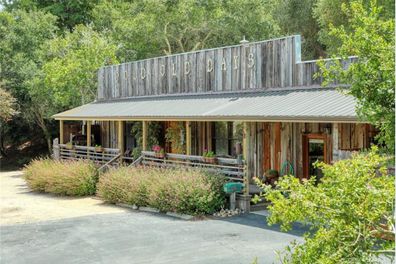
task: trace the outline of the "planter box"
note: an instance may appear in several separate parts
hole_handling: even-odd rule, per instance
[[[216,164],[217,162],[217,158],[215,157],[203,157],[204,162],[210,164]]]
[[[65,148],[69,150],[73,150],[74,149],[74,145],[73,144],[69,144],[69,143],[65,145]]]
[[[161,159],[165,158],[165,153],[155,153],[155,157],[157,158],[161,158]]]
[[[95,152],[99,152],[100,153],[104,151],[104,148],[102,147],[95,147],[94,150],[95,148]]]

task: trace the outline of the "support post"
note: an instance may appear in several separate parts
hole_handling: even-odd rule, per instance
[[[87,134],[86,132],[87,140],[87,147],[90,147],[92,145],[91,140],[91,129],[92,121],[88,121],[86,122],[87,128]]]
[[[118,133],[117,140],[118,144],[118,148],[120,151],[121,157],[123,156],[124,152],[124,121],[118,121],[118,127],[117,131]]]
[[[247,122],[243,122],[243,155],[245,163],[244,166],[244,185],[245,185],[243,194],[238,196],[237,199],[237,203],[239,208],[241,209],[246,213],[250,212],[250,202],[251,198],[250,193],[250,181],[252,165],[251,158],[251,146],[250,148],[251,141],[250,136],[251,138],[251,124]]]
[[[332,156],[331,158],[332,162],[338,161],[339,159],[339,151],[338,147],[339,141],[339,130],[338,125],[337,123],[333,123],[332,126]]]
[[[148,129],[148,121],[141,121],[143,122],[142,125],[142,150],[145,151],[147,150],[147,145]]]
[[[191,123],[190,121],[186,121],[186,155],[191,155]]]
[[[251,152],[250,143],[250,123],[244,122],[243,125],[243,155],[245,163],[244,168],[244,181],[245,185],[244,192],[245,190],[245,195],[249,195],[249,188],[251,171],[251,167],[250,150]]]
[[[64,122],[63,120],[59,120],[60,129],[59,132],[60,130],[59,134],[60,132],[59,140],[59,144],[64,144]]]

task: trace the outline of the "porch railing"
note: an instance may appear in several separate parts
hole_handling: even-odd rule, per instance
[[[119,149],[109,148],[103,148],[100,150],[94,147],[81,146],[75,145],[71,147],[65,144],[59,144],[59,158],[62,159],[69,160],[88,159],[93,161],[99,165],[103,165],[113,161],[118,160],[115,158],[120,156],[120,152]]]
[[[204,158],[201,156],[178,154],[166,153],[164,158],[158,158],[155,152],[151,151],[142,151],[141,162],[144,165],[163,167],[172,167],[185,166],[192,167],[203,168],[208,171],[217,172],[223,174],[228,178],[232,180],[239,181],[243,181],[244,173],[244,162],[241,160],[230,158],[217,158],[217,163],[215,164],[205,163]]]

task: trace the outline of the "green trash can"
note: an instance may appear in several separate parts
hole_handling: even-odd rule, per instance
[[[225,184],[224,183],[223,189],[225,193],[229,194],[230,204],[230,208],[231,210],[235,210],[236,204],[236,194],[237,192],[241,192],[243,191],[244,185],[243,183],[235,182],[230,182]]]
[[[231,193],[242,192],[243,188],[244,188],[244,184],[243,183],[235,182],[229,182],[225,184],[224,183],[223,189],[225,193]]]

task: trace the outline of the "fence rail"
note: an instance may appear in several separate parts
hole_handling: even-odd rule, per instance
[[[243,160],[228,158],[217,158],[217,163],[215,164],[206,163],[203,157],[199,156],[179,154],[166,153],[164,157],[158,157],[155,152],[151,151],[142,151],[141,162],[143,165],[163,167],[177,167],[182,166],[191,167],[202,168],[208,171],[217,172],[223,174],[228,178],[232,180],[239,181],[243,181],[244,173],[244,164]]]
[[[118,159],[114,159],[120,156],[120,152],[119,149],[107,148],[97,149],[99,148],[92,147],[73,145],[72,147],[65,144],[59,144],[59,159],[71,160],[86,159],[93,161],[99,165],[103,165],[109,163],[109,161],[114,162]]]

